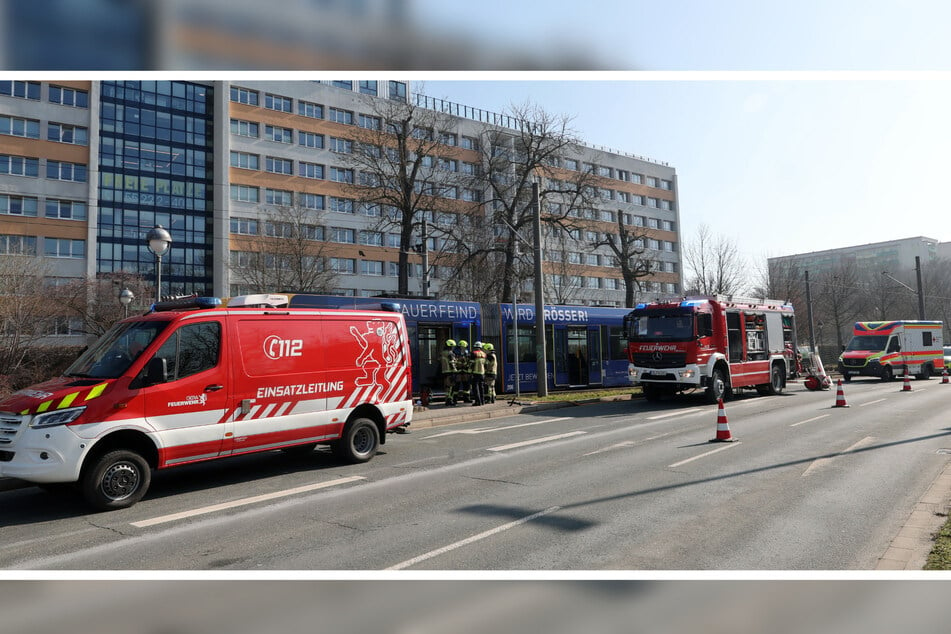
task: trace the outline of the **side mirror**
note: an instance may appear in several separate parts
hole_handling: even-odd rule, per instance
[[[149,386],[164,383],[168,381],[167,372],[167,361],[165,358],[153,357],[148,363],[146,367],[145,378],[144,385]]]

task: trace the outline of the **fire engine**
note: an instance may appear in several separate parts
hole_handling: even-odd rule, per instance
[[[410,424],[412,417],[410,358],[405,320],[399,312],[283,308],[222,306],[220,298],[192,298],[156,304],[149,313],[121,320],[82,355],[59,377],[14,393],[0,403],[0,475],[49,486],[74,482],[92,507],[102,510],[130,507],[142,498],[149,486],[152,470],[243,454],[280,449],[292,454],[312,451],[317,444],[329,444],[335,456],[354,464],[372,459],[388,433]]]
[[[749,299],[718,296],[694,296],[681,299],[638,304],[624,320],[628,339],[629,372],[635,385],[640,385],[646,398],[651,400],[693,389],[704,389],[709,403],[728,397],[740,388],[754,388],[761,394],[778,394],[784,390],[787,380],[797,375],[794,309],[790,303],[767,299]]]

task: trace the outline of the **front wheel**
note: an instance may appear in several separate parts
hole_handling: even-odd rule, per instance
[[[350,463],[361,463],[369,461],[376,453],[379,447],[379,431],[375,423],[367,418],[358,418],[346,426],[343,436],[332,444],[332,452],[340,459]]]
[[[710,403],[716,403],[720,400],[726,398],[727,390],[727,385],[723,370],[718,367],[714,369],[705,393],[706,400]]]
[[[881,381],[886,382],[892,381],[893,377],[893,372],[891,366],[885,366],[882,370],[881,375]]]
[[[112,510],[131,507],[144,496],[150,484],[151,470],[146,460],[140,454],[129,450],[122,449],[107,452],[89,465],[81,479],[81,487],[84,499],[97,510]]]

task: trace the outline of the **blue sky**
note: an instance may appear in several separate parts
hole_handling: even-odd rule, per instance
[[[574,74],[555,80],[525,81],[523,76],[510,80],[423,81],[424,94],[501,112],[518,103],[535,102],[551,113],[572,115],[574,129],[588,142],[671,163],[678,173],[682,235],[688,241],[703,223],[716,233],[733,237],[751,265],[758,266],[769,257],[922,235],[951,242],[951,228],[945,201],[951,157],[951,75],[883,74],[848,74],[812,73],[805,75],[782,73],[760,74],[668,74],[665,81],[644,80],[644,73],[611,74],[608,81],[585,79],[602,75]]]

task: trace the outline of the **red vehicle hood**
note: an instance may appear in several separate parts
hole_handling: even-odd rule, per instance
[[[24,415],[83,405],[88,401],[98,397],[114,379],[89,379],[70,377],[60,377],[17,391],[0,402],[0,411],[11,412]]]

